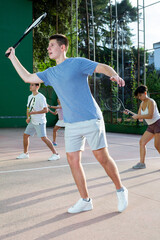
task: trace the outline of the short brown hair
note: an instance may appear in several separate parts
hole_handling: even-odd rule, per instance
[[[67,52],[69,46],[69,42],[68,39],[65,35],[61,34],[56,34],[52,35],[49,39],[50,40],[54,39],[58,41],[57,42],[59,46],[64,45],[65,45],[66,49]]]

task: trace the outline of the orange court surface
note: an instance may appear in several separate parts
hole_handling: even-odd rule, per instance
[[[139,160],[139,143],[140,135],[123,134],[113,133],[107,133],[109,152],[116,162],[121,176],[122,182],[128,189],[129,193],[129,207],[122,213],[117,213],[117,198],[114,185],[103,169],[93,156],[91,151],[87,144],[85,150],[82,155],[82,162],[86,175],[90,196],[93,200],[94,210],[77,214],[71,214],[67,213],[67,209],[78,201],[80,197],[74,182],[67,162],[64,145],[64,130],[59,130],[57,140],[58,146],[56,147],[61,157],[59,161],[47,161],[52,154],[46,146],[37,136],[30,138],[30,158],[18,160],[16,157],[23,152],[23,135],[24,129],[19,128],[15,129],[0,129],[0,240],[48,240],[52,239],[63,240],[160,240],[160,157],[154,146],[154,140],[150,141],[147,147],[146,169],[138,170],[131,169]],[[48,137],[52,140],[52,128],[47,128]]]

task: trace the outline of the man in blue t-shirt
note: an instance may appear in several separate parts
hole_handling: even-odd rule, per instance
[[[27,83],[43,83],[46,85],[52,86],[56,92],[61,103],[63,111],[65,126],[65,145],[67,157],[71,170],[74,179],[81,197],[79,201],[68,210],[69,213],[76,213],[84,211],[88,211],[93,209],[92,200],[89,196],[85,176],[81,162],[81,151],[84,151],[85,140],[86,138],[91,148],[94,155],[103,167],[106,172],[112,180],[117,190],[118,204],[118,211],[121,212],[125,210],[128,205],[128,191],[122,184],[116,164],[109,154],[108,149],[103,118],[101,111],[90,91],[88,83],[88,75],[92,75],[93,72],[100,73],[110,76],[110,80],[117,82],[120,87],[124,87],[125,83],[111,67],[105,64],[94,62],[84,58],[67,58],[66,54],[69,46],[67,37],[61,34],[52,35],[49,40],[48,52],[50,59],[55,59],[57,64],[55,67],[51,67],[44,71],[32,74],[27,71],[21,64],[15,55],[15,51],[12,47],[7,50],[6,53],[10,53],[9,58],[19,75]]]

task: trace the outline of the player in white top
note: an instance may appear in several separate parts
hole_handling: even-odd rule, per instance
[[[139,144],[140,142],[140,162],[133,166],[134,169],[141,169],[146,168],[145,160],[146,152],[146,145],[153,137],[154,139],[154,143],[155,147],[160,154],[160,115],[157,106],[156,102],[152,99],[147,96],[147,87],[143,85],[140,85],[136,90],[134,94],[135,96],[136,97],[142,101],[139,108],[138,113],[139,114],[134,114],[132,117],[135,119],[144,119],[148,125],[148,127],[141,138]]]
[[[23,139],[24,153],[20,154],[17,158],[18,159],[22,159],[29,158],[28,147],[29,149],[29,138],[30,136],[34,136],[35,133],[37,133],[37,136],[41,138],[44,143],[49,147],[52,152],[52,156],[47,160],[56,160],[60,159],[60,157],[53,146],[51,141],[47,138],[46,131],[46,114],[48,111],[47,103],[46,102],[46,98],[42,94],[38,92],[40,85],[39,83],[31,83],[30,86],[30,91],[33,93],[28,97],[27,110],[27,117],[26,121],[28,125],[27,126],[23,136]]]
[[[54,115],[57,115],[58,113],[58,120],[56,124],[53,129],[53,145],[56,146],[57,146],[56,140],[57,132],[61,127],[65,127],[65,124],[63,118],[63,112],[62,107],[60,103],[59,99],[57,99],[58,104],[57,106],[53,106],[49,105],[47,106],[50,108],[56,109],[56,111],[54,111],[54,112],[49,109],[48,110],[48,111]]]

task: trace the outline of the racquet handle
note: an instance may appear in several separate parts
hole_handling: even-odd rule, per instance
[[[14,49],[17,47],[25,36],[22,36],[19,41],[12,46]],[[9,56],[11,52],[7,53],[5,55],[7,58]]]
[[[7,58],[10,54],[10,51],[9,53],[6,53],[5,55]]]
[[[127,109],[128,114],[132,115],[133,117],[134,113],[133,112]]]
[[[134,114],[133,113],[129,111],[129,113],[132,117]]]

